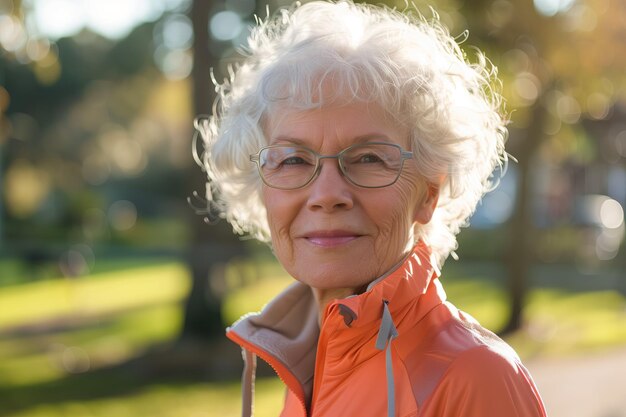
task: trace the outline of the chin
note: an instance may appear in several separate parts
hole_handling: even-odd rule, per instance
[[[315,268],[315,274],[304,273],[294,276],[297,280],[313,288],[323,290],[328,290],[344,288],[360,288],[365,287],[377,277],[362,272],[354,271],[354,266],[352,263],[349,267],[344,267],[333,265],[328,265],[325,267]]]

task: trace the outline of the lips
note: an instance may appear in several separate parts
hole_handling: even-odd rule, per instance
[[[360,237],[361,235],[355,232],[342,230],[323,230],[319,231],[315,231],[303,234],[303,238],[313,245],[325,248],[335,247],[344,245]]]

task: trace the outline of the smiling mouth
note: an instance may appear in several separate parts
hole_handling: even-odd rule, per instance
[[[351,232],[334,231],[329,232],[320,232],[312,233],[303,237],[310,243],[316,246],[326,248],[330,248],[339,246],[344,245],[350,242],[355,240],[361,236]]]

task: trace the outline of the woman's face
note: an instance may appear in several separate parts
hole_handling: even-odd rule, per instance
[[[266,207],[275,255],[287,271],[296,279],[316,289],[361,288],[388,271],[403,258],[413,245],[413,228],[416,223],[428,223],[437,200],[437,189],[429,186],[418,176],[412,160],[406,160],[401,175],[396,183],[388,187],[369,189],[356,186],[347,181],[341,172],[336,159],[322,159],[320,175],[303,189],[283,190],[263,186],[262,195]],[[356,103],[348,105],[328,107],[306,111],[293,111],[279,108],[267,121],[265,129],[270,144],[292,144],[303,145],[323,155],[333,155],[357,142],[372,141],[398,144],[409,151],[408,129],[393,122],[378,105],[370,103]]]

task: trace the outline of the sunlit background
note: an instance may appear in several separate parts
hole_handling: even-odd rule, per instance
[[[241,365],[237,348],[223,339],[223,328],[245,312],[258,309],[290,281],[265,246],[236,236],[205,207],[203,174],[192,159],[193,117],[211,112],[214,79],[220,82],[239,58],[238,47],[245,42],[256,15],[266,17],[266,5],[252,0],[203,1],[199,0],[0,0],[0,416],[234,416],[239,414],[238,374]],[[510,124],[508,151],[513,156],[497,188],[483,199],[468,228],[461,233],[457,260],[450,259],[442,271],[449,298],[513,344],[536,377],[551,416],[626,417],[623,371],[626,367],[626,262],[624,209],[626,201],[626,2],[613,0],[440,0],[431,2],[453,35],[470,34],[462,46],[470,60],[476,59],[472,44],[482,48],[500,71]],[[257,398],[257,415],[277,415],[282,398],[281,383],[261,372]],[[270,1],[270,14],[288,3]],[[417,2],[417,8],[430,17],[427,3]],[[385,2],[402,9],[405,2]]]

